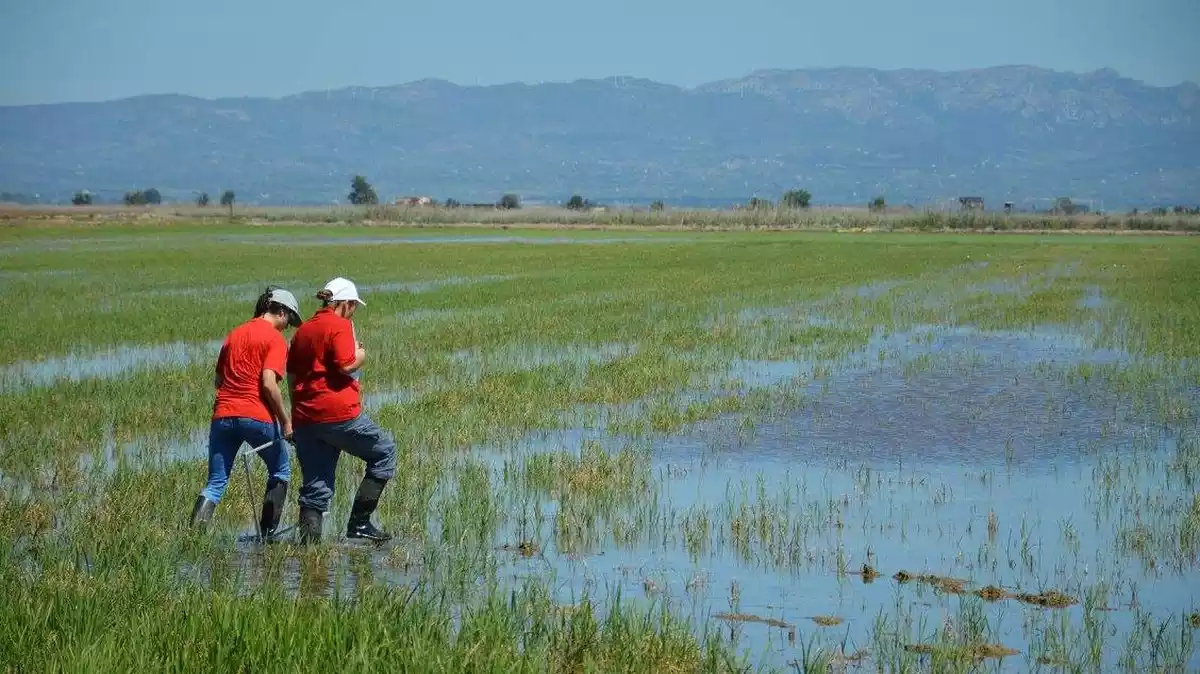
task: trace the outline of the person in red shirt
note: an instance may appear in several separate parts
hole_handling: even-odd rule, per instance
[[[271,443],[258,452],[269,473],[262,504],[260,532],[269,541],[278,527],[290,477],[290,459],[283,441],[292,439],[292,421],[283,400],[279,384],[285,373],[287,345],[282,333],[288,326],[296,327],[302,325],[295,296],[286,290],[271,285],[258,299],[253,318],[239,325],[228,333],[217,359],[214,383],[216,390],[210,427],[208,453],[208,482],[197,498],[192,513],[191,526],[204,526],[208,524],[223,495],[240,446],[245,443],[255,447]]]
[[[299,535],[301,543],[320,542],[323,518],[333,497],[337,463],[343,451],[365,461],[365,472],[354,499],[346,530],[346,538],[366,538],[380,543],[392,537],[371,523],[370,518],[376,509],[386,483],[394,476],[397,449],[392,437],[362,411],[358,373],[365,359],[365,351],[357,341],[351,318],[360,305],[365,306],[352,281],[339,277],[330,281],[316,296],[323,306],[295,332],[290,348],[287,365],[296,452],[303,476],[298,499],[300,510]]]

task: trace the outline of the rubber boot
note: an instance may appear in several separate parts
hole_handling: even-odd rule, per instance
[[[353,503],[346,531],[346,538],[359,538],[372,540],[378,542],[383,542],[391,539],[391,535],[376,527],[370,522],[370,518],[376,509],[381,495],[387,481],[365,476],[360,484]]]
[[[211,520],[217,504],[210,501],[201,493],[195,501],[190,521],[190,526],[203,529],[207,527]]]
[[[288,487],[288,481],[270,479],[263,498],[260,522],[260,528],[264,542],[271,542],[278,528],[282,512],[284,508]]]
[[[321,510],[309,507],[301,506],[298,528],[299,530],[299,541],[301,545],[310,545],[319,543],[321,541],[323,518]]]

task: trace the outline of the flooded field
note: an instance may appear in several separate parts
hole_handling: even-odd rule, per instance
[[[708,233],[677,237],[521,233],[392,237],[367,227],[205,231],[179,226],[137,234],[121,227],[0,232],[24,252],[0,259],[8,321],[0,334],[0,533],[3,537],[0,661],[25,669],[217,668],[235,657],[248,666],[313,671],[390,667],[396,661],[431,670],[582,671],[1186,672],[1200,667],[1200,242],[1185,238]],[[194,495],[203,486],[212,365],[223,332],[250,315],[255,294],[268,282],[288,286],[311,315],[315,291],[336,274],[356,280],[368,304],[354,319],[369,356],[362,380],[367,411],[395,435],[402,456],[377,518],[397,539],[379,549],[340,538],[362,463],[343,460],[321,548],[261,544],[254,537],[258,493],[233,478],[209,533],[185,527]],[[283,519],[295,523],[294,486]]]

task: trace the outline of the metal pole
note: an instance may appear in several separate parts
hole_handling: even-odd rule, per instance
[[[264,537],[261,528],[258,517],[256,516],[255,503],[248,456],[249,454],[256,453],[268,447],[276,441],[272,440],[264,444],[241,453],[243,460],[243,465],[247,483],[247,492],[250,505],[251,518],[254,523],[256,531],[260,540]]]

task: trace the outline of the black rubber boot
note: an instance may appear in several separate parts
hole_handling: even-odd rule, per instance
[[[267,487],[264,494],[260,522],[260,528],[264,541],[271,541],[278,528],[282,512],[284,508],[289,482],[273,479],[268,481]]]
[[[321,540],[323,519],[321,511],[317,509],[301,506],[300,509],[299,526],[299,541],[301,545],[318,544]]]
[[[217,504],[210,501],[201,493],[195,501],[190,521],[190,526],[195,527],[206,528],[210,522]]]
[[[365,476],[360,484],[353,503],[346,531],[346,538],[359,538],[382,542],[390,540],[391,535],[373,525],[370,521],[370,517],[375,511],[387,481]]]

